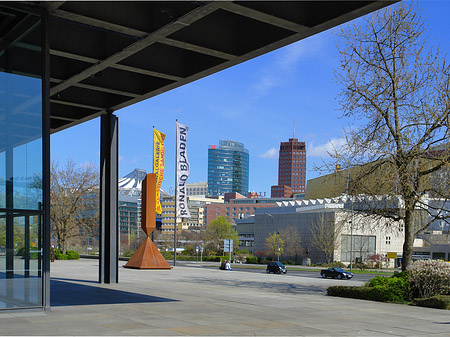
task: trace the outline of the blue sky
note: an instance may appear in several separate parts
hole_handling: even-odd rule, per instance
[[[336,34],[338,27],[277,50],[174,90],[115,112],[119,119],[119,177],[124,176],[136,167],[152,172],[152,126],[166,134],[166,171],[162,187],[166,192],[174,185],[175,135],[175,119],[189,127],[188,140],[188,155],[191,166],[191,173],[188,182],[207,181],[207,150],[209,145],[218,144],[220,139],[243,142],[250,154],[250,191],[265,192],[270,196],[270,186],[277,184],[278,149],[281,141],[286,141],[293,136],[293,125],[295,119],[295,137],[307,144],[307,180],[320,175],[313,168],[327,158],[327,151],[330,147],[330,142],[337,144],[342,141],[343,129],[353,121],[342,119],[337,98],[340,88],[334,78],[333,70],[338,66],[339,55],[336,47],[338,40]],[[80,164],[90,162],[99,166],[99,118],[51,136],[51,159],[63,164],[69,158]],[[427,25],[427,31],[431,40],[441,44],[441,51],[449,54],[450,10],[450,1],[429,0],[420,2]]]

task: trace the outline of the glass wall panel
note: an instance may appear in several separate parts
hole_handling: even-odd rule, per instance
[[[341,261],[350,262],[350,257],[351,255],[354,261],[357,258],[361,258],[364,263],[369,257],[376,254],[376,236],[352,235],[341,235]],[[351,244],[351,239],[353,241]],[[352,254],[349,253],[352,251]]]
[[[37,15],[10,8],[0,5],[0,42],[0,54],[0,309],[42,307],[42,207],[43,188],[42,183],[43,165],[42,148],[42,85],[41,18]]]

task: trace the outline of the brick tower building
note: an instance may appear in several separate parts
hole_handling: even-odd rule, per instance
[[[289,197],[293,194],[298,193],[305,193],[306,183],[306,149],[305,142],[299,142],[297,138],[290,138],[288,142],[280,142],[278,177],[278,185],[272,186],[271,189],[271,198],[280,197]]]

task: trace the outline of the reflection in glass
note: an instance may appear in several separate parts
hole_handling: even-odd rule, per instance
[[[42,175],[43,171],[42,142],[42,72],[40,16],[2,7],[0,3],[0,14],[7,19],[0,23],[0,97],[0,309],[35,307],[42,306],[42,222]]]

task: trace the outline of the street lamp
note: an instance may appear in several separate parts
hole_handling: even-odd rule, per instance
[[[352,271],[353,263],[353,219],[354,221],[353,214],[353,194],[351,197],[351,214],[350,227],[351,231],[350,236],[351,241],[350,244],[350,271]],[[349,197],[349,193],[350,177],[350,170],[348,173],[346,190],[347,196],[348,197]]]
[[[263,214],[269,216],[272,220],[272,226],[274,229],[274,234],[275,232],[278,236],[279,234],[277,227],[276,229],[275,221],[274,217],[270,214],[266,213]],[[277,239],[278,252],[277,257],[277,261],[279,261],[280,257],[280,251],[281,249],[279,245],[279,241]]]

